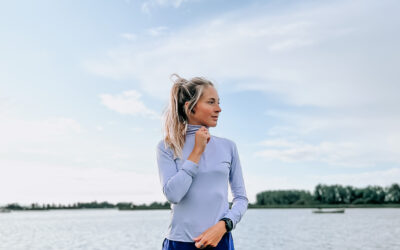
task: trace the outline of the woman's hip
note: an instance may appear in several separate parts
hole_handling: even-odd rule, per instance
[[[170,239],[165,238],[162,244],[162,250],[198,250],[200,249],[195,246],[195,242],[185,242],[169,240]],[[216,247],[207,246],[207,247],[202,249],[226,250],[234,250],[234,247],[233,240],[231,232],[226,232]]]

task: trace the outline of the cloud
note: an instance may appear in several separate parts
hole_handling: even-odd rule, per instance
[[[268,131],[269,139],[256,143],[262,148],[268,148],[259,150],[255,155],[267,159],[279,159],[285,162],[315,161],[352,167],[366,167],[390,163],[400,164],[400,117],[395,115],[390,111],[379,113],[378,114],[369,110],[341,110],[334,113],[324,112],[311,113],[303,111],[285,111],[271,110],[267,113],[268,119],[278,119],[279,125],[271,127]]]
[[[0,119],[4,118],[11,115],[15,112],[16,112],[15,108],[16,104],[14,100],[13,100],[9,97],[5,96],[1,96],[1,92],[5,92],[0,90]]]
[[[104,127],[99,125],[97,127],[96,125],[96,130],[100,132],[104,130]]]
[[[150,9],[156,7],[169,7],[171,6],[175,8],[179,8],[181,6],[183,2],[187,2],[190,0],[147,0],[142,3],[141,8],[142,12],[147,13],[145,14],[150,14]]]
[[[111,142],[107,138],[109,134],[120,128],[104,129],[114,124],[98,125],[92,129],[89,129],[76,120],[65,117],[54,117],[43,119],[33,119],[31,120],[18,118],[15,114],[12,116],[0,115],[0,171],[6,174],[11,171],[14,164],[23,165],[28,168],[41,165],[73,167],[78,169],[100,167],[106,168],[111,166],[115,169],[126,169],[137,170],[152,164],[151,159],[154,152],[144,150],[146,144],[138,139],[137,141],[131,141],[128,145],[119,141],[115,137]],[[130,130],[128,135],[124,134],[124,138],[128,138],[133,135],[141,135],[144,131],[134,130]],[[103,134],[96,131],[104,131],[108,132]]]
[[[102,60],[85,61],[83,65],[90,72],[115,79],[133,79],[137,81],[141,90],[166,102],[171,85],[168,80],[171,73],[177,72],[186,77],[201,75],[214,79],[231,91],[264,93],[275,98],[288,109],[271,110],[266,104],[266,115],[276,119],[278,125],[268,128],[269,138],[292,144],[284,148],[260,148],[257,155],[288,161],[320,161],[356,167],[369,166],[386,162],[399,163],[400,147],[400,100],[398,96],[400,89],[398,72],[395,68],[400,57],[397,47],[400,42],[400,34],[394,31],[400,22],[397,10],[400,4],[395,1],[368,1],[300,2],[282,5],[267,4],[222,14],[195,25],[187,25],[169,34],[140,45],[118,47],[110,50]]]
[[[367,167],[372,166],[377,163],[372,161],[365,153],[366,149],[359,145],[353,142],[321,142],[314,144],[308,144],[301,141],[295,142],[286,140],[281,138],[279,139],[275,139],[263,141],[262,144],[266,145],[269,147],[254,153],[254,156],[258,157],[262,157],[269,160],[279,160],[285,162],[319,162],[328,163],[332,165],[338,165],[354,167]]]
[[[126,39],[130,41],[135,41],[137,39],[137,35],[132,33],[123,33],[122,32],[121,37]]]
[[[164,26],[158,26],[160,27],[155,27],[148,30],[148,32],[151,36],[156,37],[164,34],[168,28]]]
[[[2,148],[5,150],[14,146],[30,146],[39,143],[52,143],[67,140],[73,134],[77,135],[85,132],[85,130],[77,120],[65,117],[54,117],[41,120],[26,120],[13,117],[13,116],[8,115],[6,116],[0,116],[0,139],[1,137],[0,149]]]
[[[128,90],[130,91],[125,91],[121,94],[114,95],[108,94],[103,94],[99,95],[101,99],[102,104],[108,108],[122,114],[139,115],[147,117],[151,119],[160,119],[160,115],[156,112],[146,107],[144,103],[139,99],[141,99],[141,95],[138,91],[134,90]]]
[[[399,35],[381,27],[393,27],[400,19],[394,11],[396,3],[385,4],[372,1],[362,2],[349,2],[339,1],[335,3],[320,3],[314,6],[297,4],[289,10],[279,9],[266,15],[262,6],[257,10],[252,8],[226,14],[193,26],[189,26],[162,38],[139,45],[112,49],[103,61],[85,61],[84,66],[91,72],[116,79],[132,78],[138,80],[143,90],[162,99],[166,98],[164,92],[171,87],[165,84],[170,74],[178,70],[188,75],[207,75],[217,79],[247,79],[232,87],[238,90],[257,90],[277,94],[287,103],[300,106],[309,105],[321,107],[337,107],[392,104],[398,103],[394,90],[399,90],[395,80],[399,77],[390,65],[395,64],[397,54],[392,51],[400,39]],[[381,19],[376,9],[384,10],[392,19]],[[384,61],[379,60],[381,54],[387,56]],[[377,36],[381,39],[371,39]]]
[[[314,183],[322,183],[331,185],[333,184],[350,185],[356,187],[365,187],[369,185],[378,185],[384,187],[390,186],[393,183],[399,183],[400,177],[400,168],[391,168],[383,170],[362,172],[362,173],[339,174],[319,175],[310,175],[305,178]]]
[[[7,171],[3,171],[0,177],[0,203],[7,203],[18,202],[21,204],[30,204],[31,202],[58,203],[89,202],[96,200],[99,201],[118,202],[125,201],[137,203],[149,203],[155,200],[161,200],[162,196],[161,187],[156,177],[154,178],[155,173],[144,174],[129,170],[120,170],[100,167],[92,168],[76,168],[72,166],[29,162],[19,160],[8,163]],[[12,192],[9,192],[11,186],[13,188]]]

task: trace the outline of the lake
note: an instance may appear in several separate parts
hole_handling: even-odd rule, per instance
[[[91,250],[110,249],[117,249],[160,250],[164,235],[169,223],[170,210],[146,210],[120,211],[112,209],[85,209],[77,210],[26,211],[6,213],[0,213],[0,250],[45,250],[49,249],[60,250],[87,249]],[[347,208],[344,214],[314,214],[311,209],[249,209],[232,233],[236,250],[255,250],[259,249],[294,250],[305,249],[310,250],[335,249],[342,250],[369,249],[396,250],[400,249],[400,209],[392,208]]]

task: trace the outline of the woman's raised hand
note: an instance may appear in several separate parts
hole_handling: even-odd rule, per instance
[[[206,146],[210,139],[210,135],[208,129],[204,126],[203,126],[197,130],[195,134],[195,145],[194,147],[200,152],[204,152]]]

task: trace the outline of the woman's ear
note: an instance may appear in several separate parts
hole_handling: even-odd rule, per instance
[[[185,105],[185,108],[188,108],[186,107],[190,104],[189,103],[187,100],[184,105]],[[191,113],[195,114],[194,107],[191,111]]]

